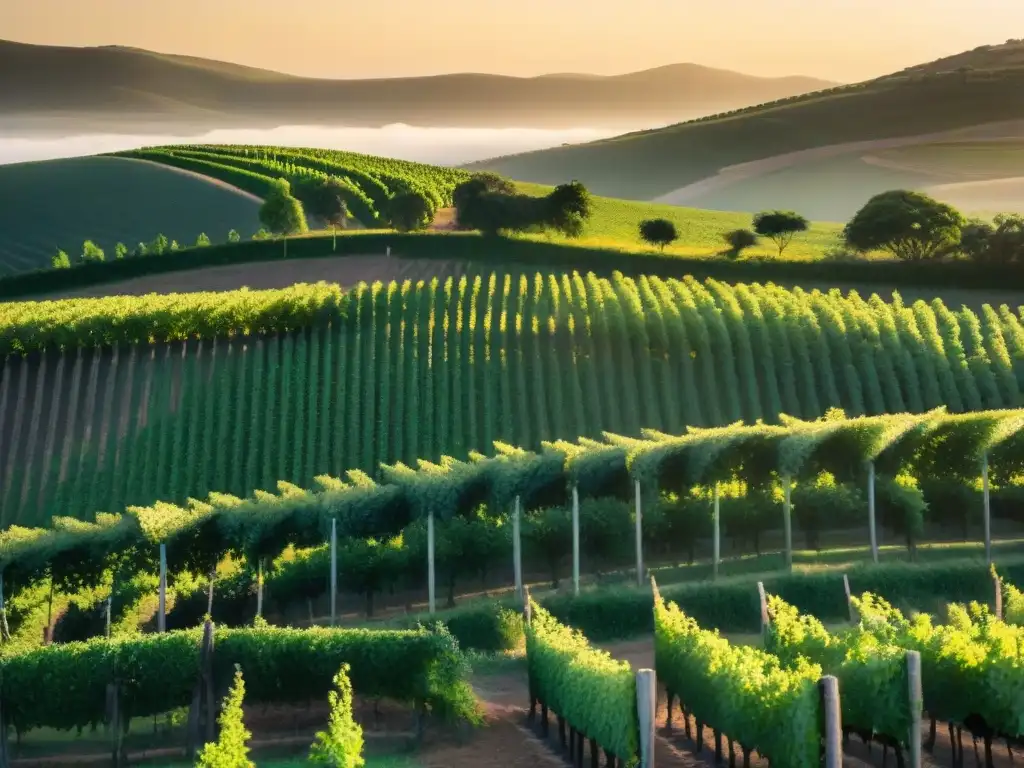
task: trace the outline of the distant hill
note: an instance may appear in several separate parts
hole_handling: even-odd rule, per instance
[[[175,124],[211,127],[247,127],[302,123],[377,126],[392,123],[431,126],[555,127],[620,126],[669,122],[830,87],[833,83],[808,77],[763,78],[686,63],[616,76],[561,74],[524,78],[469,73],[424,77],[363,80],[334,80],[303,78],[228,63],[117,46],[85,48],[46,46],[0,41],[0,103],[8,129],[37,126],[43,128],[74,124],[100,128],[140,126],[159,121],[162,131]]]
[[[863,83],[831,89],[659,129],[632,133],[603,141],[533,152],[475,163],[470,168],[494,170],[516,179],[551,184],[573,177],[585,183],[597,194],[634,199],[652,199],[697,206],[708,204],[703,194],[733,185],[806,162],[820,162],[823,158],[872,151],[872,142],[902,138],[908,142],[935,141],[942,132],[959,131],[958,139],[1024,136],[1024,41],[1011,41],[1002,45],[988,46]],[[834,187],[823,186],[810,192],[818,196],[834,192]],[[733,208],[718,195],[715,204]],[[724,169],[723,179],[715,178]]]

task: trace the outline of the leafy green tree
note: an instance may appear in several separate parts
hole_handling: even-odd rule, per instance
[[[547,214],[543,224],[570,238],[577,238],[582,235],[585,224],[592,214],[592,201],[588,190],[581,182],[575,181],[556,187],[545,199]]]
[[[51,259],[51,266],[55,269],[63,269],[70,268],[71,264],[69,256],[65,251],[58,249],[58,250]]]
[[[180,246],[176,240],[171,240],[169,248],[169,252],[176,252],[180,250]]]
[[[327,730],[318,732],[310,753],[310,762],[332,768],[362,768],[365,764],[362,754],[363,750],[363,735],[361,727],[353,719],[352,686],[348,676],[350,668],[347,663],[342,665],[334,680],[335,690],[329,692],[330,715]]]
[[[128,252],[127,246],[123,243],[119,242],[115,245],[115,259],[119,260],[123,260],[127,256]]]
[[[391,199],[388,208],[389,219],[396,230],[404,232],[426,229],[432,222],[434,211],[430,201],[422,193],[415,191],[409,191],[397,195]]]
[[[196,247],[206,247],[211,245],[211,242],[208,236],[204,233],[200,233],[195,243]]]
[[[991,223],[977,220],[967,223],[962,229],[959,248],[962,253],[976,262],[990,264],[1005,264],[1024,261],[1024,216],[1017,214],[998,214]]]
[[[233,684],[224,700],[222,710],[218,720],[220,731],[218,741],[205,744],[200,753],[196,764],[198,768],[255,768],[255,764],[248,757],[249,750],[247,743],[252,734],[244,726],[242,705],[244,700],[245,687],[241,669],[237,665]]]
[[[844,229],[844,239],[848,245],[862,252],[872,250],[886,250],[900,260],[921,261],[945,255],[958,247],[965,220],[959,211],[920,192],[901,190],[893,190],[873,196],[849,222]]]
[[[730,258],[737,258],[741,255],[742,251],[754,245],[758,242],[758,238],[756,234],[750,230],[746,229],[737,229],[724,234],[723,238],[729,247],[727,254]]]
[[[236,243],[240,242],[240,234],[235,230],[233,229],[229,231],[227,239],[229,243]]]
[[[792,211],[775,210],[761,212],[755,215],[753,221],[753,229],[756,234],[771,239],[777,246],[780,258],[784,250],[791,242],[796,233],[806,231],[809,226],[808,220],[802,216]]]
[[[302,204],[287,191],[276,191],[267,197],[259,211],[259,218],[262,225],[273,234],[286,236],[306,232],[308,228]]]
[[[320,219],[334,228],[339,227],[344,227],[348,214],[348,207],[346,201],[346,195],[349,191],[340,178],[332,176],[317,183],[310,191],[308,195],[308,201],[304,204],[307,215]]]
[[[252,239],[255,241],[261,241],[269,239],[271,235],[269,231],[264,228],[260,228],[257,232],[253,234]]]
[[[162,255],[168,251],[169,246],[169,242],[167,237],[161,233],[156,236],[156,237],[150,245],[148,251],[153,255]]]
[[[83,245],[83,250],[80,258],[83,263],[90,263],[101,262],[105,260],[105,256],[104,251],[91,240],[86,240]]]
[[[136,256],[146,256],[148,253],[148,247],[145,243],[140,241],[137,245],[134,254]]]
[[[509,196],[516,194],[516,190],[513,183],[493,172],[474,173],[471,178],[456,186],[452,195],[453,205],[456,209],[457,220],[462,223],[464,210],[485,194],[493,194]]]
[[[680,237],[675,225],[672,221],[665,219],[649,219],[640,222],[639,233],[642,240],[648,244],[658,246],[663,250],[668,245],[674,242]]]

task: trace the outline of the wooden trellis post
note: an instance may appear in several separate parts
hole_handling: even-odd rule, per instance
[[[639,741],[640,761],[639,768],[654,768],[655,764],[654,750],[655,738],[655,716],[657,705],[657,684],[655,671],[650,669],[641,669],[636,672],[637,712],[639,727]]]
[[[876,516],[876,504],[875,489],[876,485],[875,474],[875,466],[873,461],[868,463],[868,507],[869,527],[870,543],[873,562],[877,564],[879,560],[879,553],[877,537]]]
[[[824,715],[824,731],[823,738],[825,749],[825,757],[824,764],[825,768],[842,768],[843,759],[840,696],[838,680],[835,676],[827,675],[822,678],[820,682]]]
[[[573,583],[574,595],[578,596],[580,592],[580,515],[578,487],[574,484],[572,487],[572,536],[573,558]]]
[[[188,716],[186,754],[191,761],[202,744],[216,740],[216,731],[217,705],[215,699],[215,687],[213,674],[214,626],[212,621],[208,620],[205,624],[200,652],[200,675],[196,683]],[[200,733],[206,734],[201,739]]]
[[[517,595],[520,599],[524,598],[524,590],[522,570],[521,514],[521,498],[517,495],[514,500],[513,521],[513,557],[514,579],[515,587]]]
[[[167,559],[166,544],[162,543],[159,546],[160,571],[159,569],[159,595],[158,618],[158,631],[162,633],[166,631],[166,603],[167,581]]]
[[[785,553],[786,565],[789,570],[792,570],[793,558],[792,526],[791,513],[791,478],[787,475],[783,477],[784,493],[784,523],[785,545]]]
[[[642,587],[644,582],[643,559],[642,528],[642,514],[641,485],[639,480],[634,480],[635,498],[635,537],[636,559],[637,581],[638,586]]]
[[[1003,605],[1001,580],[997,572],[993,568],[992,573],[994,591],[994,613],[997,619],[1003,619]]]
[[[852,599],[852,594],[847,574],[843,573],[843,577],[844,591],[848,609],[849,618],[852,623],[856,622],[856,613]]]
[[[720,536],[721,532],[720,515],[720,487],[716,481],[714,488],[713,511],[713,574],[714,578],[718,578],[720,563]]]
[[[434,518],[433,510],[428,514],[427,525],[428,571],[428,608],[431,615],[435,613],[435,541]]]
[[[921,768],[922,762],[921,726],[923,705],[923,697],[921,683],[921,659],[919,651],[908,651],[906,658],[908,678],[908,697],[910,705],[911,719],[908,736],[909,758],[909,768]]]
[[[337,567],[337,522],[335,518],[332,518],[331,525],[330,552],[330,626],[335,627],[337,618],[337,578],[338,574]]]
[[[984,531],[984,540],[986,563],[991,566],[992,560],[991,518],[990,509],[990,500],[989,467],[987,452],[983,458],[982,471],[983,497]]]

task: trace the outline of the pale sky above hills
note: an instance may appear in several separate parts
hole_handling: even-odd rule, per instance
[[[229,61],[312,77],[358,78],[436,74],[461,70],[526,75],[568,71],[613,74],[678,62],[692,62],[766,76],[800,74],[847,82],[869,78],[946,55],[1024,35],[1024,0],[433,0],[42,0],[0,0],[0,37],[25,42],[65,45],[123,45]]]

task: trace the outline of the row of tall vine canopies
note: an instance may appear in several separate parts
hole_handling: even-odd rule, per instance
[[[61,590],[97,586],[113,566],[130,571],[153,567],[159,545],[164,545],[167,568],[174,572],[210,573],[229,552],[241,555],[254,571],[289,548],[321,545],[329,536],[381,538],[394,534],[416,519],[428,520],[428,585],[434,583],[433,520],[473,514],[483,503],[493,510],[513,510],[513,537],[518,533],[520,510],[603,496],[634,498],[640,513],[643,498],[660,489],[684,494],[696,486],[712,486],[735,477],[756,485],[781,479],[785,488],[829,471],[839,478],[873,482],[877,474],[925,472],[971,477],[989,466],[998,477],[1019,473],[1024,462],[1024,410],[1006,410],[957,415],[935,412],[846,419],[835,416],[812,423],[784,417],[782,425],[743,425],[691,430],[680,436],[649,432],[641,439],[606,436],[606,441],[555,442],[534,453],[498,443],[496,457],[475,456],[469,461],[420,462],[416,470],[404,464],[383,466],[379,484],[362,472],[350,472],[345,481],[322,477],[315,491],[282,484],[278,496],[259,491],[247,500],[218,493],[182,507],[167,503],[128,508],[122,515],[97,514],[95,523],[56,517],[49,529],[14,527],[0,533],[0,571],[9,591],[29,587],[48,577]],[[638,577],[643,575],[642,514],[636,516]],[[579,550],[574,546],[574,582],[578,590]],[[520,547],[516,546],[515,571],[521,588]],[[789,533],[789,503],[780,510]]]
[[[1020,406],[1024,375],[1024,326],[1009,308],[951,311],[939,302],[912,304],[763,286],[677,280],[506,271],[478,272],[438,280],[363,284],[346,293],[330,285],[298,286],[284,290],[9,303],[0,310],[0,524],[38,524],[57,514],[89,519],[96,510],[206,497],[211,490],[243,496],[282,480],[308,487],[316,476],[358,469],[375,476],[381,464],[490,452],[494,440],[537,450],[544,441],[600,436],[605,431],[639,438],[643,427],[673,433],[742,421],[777,423],[781,412],[811,420],[838,406],[849,415],[920,412],[944,406],[952,413]]]
[[[236,145],[170,145],[115,153],[120,156],[144,159],[196,171],[238,186],[260,196],[265,196],[266,191],[258,176],[268,180],[285,179],[294,186],[330,177],[340,180],[347,191],[346,200],[350,213],[366,227],[381,226],[381,216],[386,214],[388,201],[396,195],[408,192],[420,192],[437,209],[451,206],[453,188],[470,177],[462,170],[346,152],[318,149]]]

